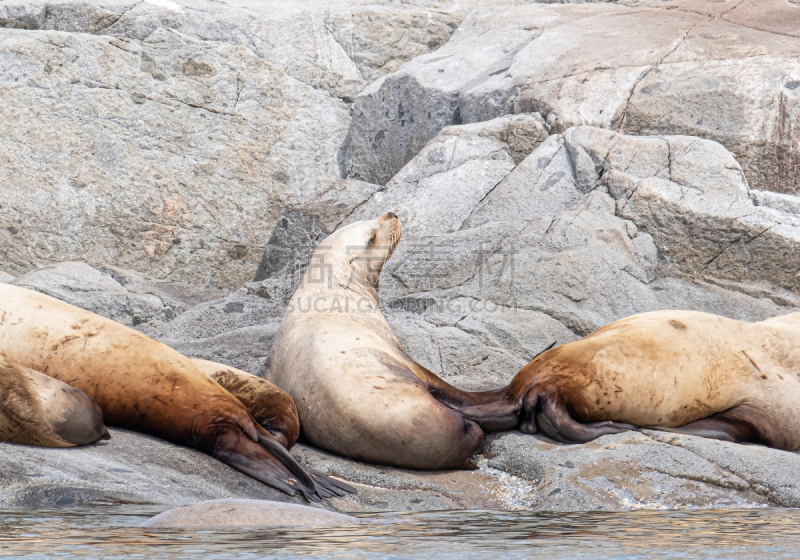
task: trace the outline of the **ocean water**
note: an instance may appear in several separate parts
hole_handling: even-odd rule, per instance
[[[205,559],[308,558],[389,559],[412,558],[442,560],[500,558],[518,559],[579,558],[786,558],[800,556],[800,510],[769,508],[734,510],[706,510],[563,513],[546,512],[450,511],[358,515],[371,520],[369,524],[338,528],[308,529],[263,528],[228,530],[174,530],[138,528],[142,521],[163,510],[138,506],[42,509],[0,509],[0,557],[32,559],[92,558]]]

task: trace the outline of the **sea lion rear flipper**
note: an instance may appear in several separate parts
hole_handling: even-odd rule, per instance
[[[465,418],[473,421],[477,424],[486,432],[494,432],[508,430],[515,428],[519,421],[519,416],[521,405],[519,402],[515,403],[507,400],[501,400],[492,403],[453,409]]]
[[[781,433],[766,414],[751,406],[742,405],[728,410],[719,414],[692,422],[679,427],[647,426],[647,429],[690,435],[739,443],[756,443],[780,449],[793,450]]]
[[[463,407],[475,407],[496,402],[504,398],[507,387],[486,391],[464,391],[451,385],[423,366],[417,363],[406,355],[408,359],[407,366],[427,387],[429,393],[440,402],[449,408],[456,409]]]
[[[638,430],[638,427],[625,423],[605,421],[583,424],[572,418],[564,405],[558,403],[552,398],[540,398],[540,406],[536,407],[535,414],[535,420],[539,430],[550,438],[567,443],[585,443],[604,435],[620,433],[631,430]]]

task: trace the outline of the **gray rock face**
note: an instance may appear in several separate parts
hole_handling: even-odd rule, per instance
[[[3,476],[0,503],[7,506],[43,507],[69,505],[96,505],[120,503],[185,505],[203,500],[233,497],[288,501],[290,497],[258,482],[195,450],[176,446],[157,439],[123,430],[110,429],[112,439],[102,444],[75,448],[55,449],[2,443]]]
[[[545,437],[508,434],[493,438],[484,450],[487,469],[497,469],[529,482],[531,489],[520,497],[524,507],[537,510],[565,511],[614,510],[634,508],[721,508],[767,506],[797,507],[800,487],[793,469],[800,456],[759,446],[747,446],[696,437],[647,431],[606,436],[584,445],[558,445]]]
[[[374,216],[390,210],[405,218],[404,239],[384,272],[380,293],[394,330],[412,354],[433,371],[461,385],[472,388],[507,382],[519,367],[552,342],[564,343],[629,314],[665,308],[691,308],[747,320],[758,320],[793,309],[799,305],[791,274],[798,221],[791,202],[798,199],[781,195],[751,197],[741,169],[729,152],[714,142],[685,137],[633,138],[597,128],[579,127],[547,138],[535,151],[511,170],[507,152],[497,145],[471,141],[470,161],[483,157],[488,161],[474,173],[456,157],[437,168],[442,143],[453,142],[451,134],[444,131],[351,218]],[[496,125],[491,121],[462,128],[473,130]],[[432,204],[425,189],[428,183],[436,200]],[[489,181],[484,176],[490,169],[498,169]]]
[[[306,258],[325,227],[394,211],[403,220],[404,238],[383,272],[381,296],[387,318],[406,349],[429,369],[460,386],[475,389],[506,384],[518,369],[550,343],[565,343],[626,315],[660,309],[694,309],[746,320],[759,320],[800,307],[793,282],[798,219],[796,197],[750,190],[734,157],[717,143],[688,137],[631,137],[596,128],[579,127],[549,137],[515,167],[509,146],[496,132],[525,121],[546,136],[540,120],[530,115],[447,128],[431,142],[393,179],[358,206],[346,203],[339,216],[298,230],[275,240],[267,254],[286,254],[301,248]],[[216,303],[194,308],[166,327],[161,339],[183,352],[224,361],[255,374],[280,323],[284,304],[298,283],[303,267],[284,264],[269,278]],[[296,215],[312,216],[308,209]]]
[[[560,131],[575,125],[593,125],[633,134],[687,134],[716,140],[734,153],[746,172],[752,187],[795,194],[799,187],[797,130],[800,38],[800,8],[783,0],[710,2],[643,0],[628,6],[610,2],[585,5],[532,5],[472,11],[447,44],[434,53],[418,57],[364,90],[356,100],[342,168],[344,176],[384,184],[446,125],[484,121],[504,114],[538,111]]]
[[[285,207],[324,192],[331,180],[339,175],[337,156],[351,118],[347,103],[371,80],[446,42],[464,13],[393,4],[348,2],[288,5],[280,2],[242,2],[238,3],[106,0],[45,2],[33,0],[4,2],[0,8],[0,94],[4,100],[0,114],[0,182],[7,186],[0,209],[0,259],[4,271],[17,275],[57,261],[80,260],[93,265],[112,263],[160,278],[233,289],[248,280]]]
[[[82,262],[63,262],[32,271],[17,278],[10,277],[7,282],[28,289],[35,290],[129,326],[145,329],[173,319],[186,310],[201,302],[218,299],[221,294],[219,290],[198,288],[188,284],[152,280],[134,272],[114,267],[102,267],[98,270]]]

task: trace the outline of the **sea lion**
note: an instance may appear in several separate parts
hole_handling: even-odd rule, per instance
[[[739,442],[757,443],[789,451],[800,447],[800,312],[754,323],[693,311],[659,311],[636,315],[608,324],[582,339],[543,352],[520,370],[507,389],[504,398],[488,405],[461,409],[461,413],[481,424],[488,421],[498,428],[510,429],[517,425],[526,433],[540,432],[564,442],[585,442],[606,434],[642,427]]]
[[[7,284],[0,284],[0,348],[17,363],[55,378],[83,391],[101,408],[108,424],[147,433],[179,444],[197,448],[255,479],[292,495],[299,491],[308,499],[316,501],[351,490],[348,486],[303,468],[291,456],[275,437],[254,421],[243,405],[216,383],[201,373],[191,361],[165,345],[128,327],[39,293]]]
[[[296,441],[300,430],[298,413],[294,401],[288,394],[264,379],[233,367],[207,360],[195,358],[190,358],[195,367],[220,385],[240,401],[256,421],[269,432],[286,448],[290,449]]]
[[[378,299],[379,275],[386,260],[390,258],[401,237],[401,227],[395,214],[389,213],[374,220],[352,223],[329,236],[316,248],[302,282],[289,304],[262,375],[292,396],[298,408],[302,432],[313,445],[347,457],[384,465],[422,469],[473,468],[472,457],[482,444],[485,435],[477,425],[453,411],[451,407],[485,404],[497,398],[498,392],[470,393],[452,387],[408,356],[393,333],[380,309]]]
[[[165,511],[143,522],[139,527],[150,528],[178,528],[204,529],[233,527],[335,527],[361,524],[360,519],[351,516],[303,505],[252,499],[220,499],[205,501]]]
[[[0,440],[6,442],[51,447],[70,447],[90,444],[102,439],[109,439],[109,434],[103,422],[102,411],[85,393],[62,382],[15,363],[0,353]]]

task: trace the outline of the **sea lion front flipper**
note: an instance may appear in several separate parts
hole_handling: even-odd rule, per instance
[[[344,495],[345,492],[352,493],[356,493],[355,489],[343,482],[337,481],[325,475],[307,467],[300,465],[282,445],[276,441],[260,434],[259,435],[259,441],[269,452],[282,459],[285,466],[301,481],[308,487],[314,488],[318,492],[321,497],[325,498],[335,496],[339,497]],[[305,493],[301,487],[301,492]]]
[[[194,439],[195,446],[235,469],[265,484],[280,490],[292,496],[299,492],[309,501],[318,502],[329,492],[319,490],[313,479],[295,459],[269,434],[252,420],[244,428],[232,416],[218,417],[209,420],[203,419],[195,422]]]
[[[728,410],[724,412],[677,427],[647,426],[646,428],[660,431],[690,435],[738,443],[756,443],[780,449],[793,450],[781,433],[767,415],[752,406],[742,405]]]

